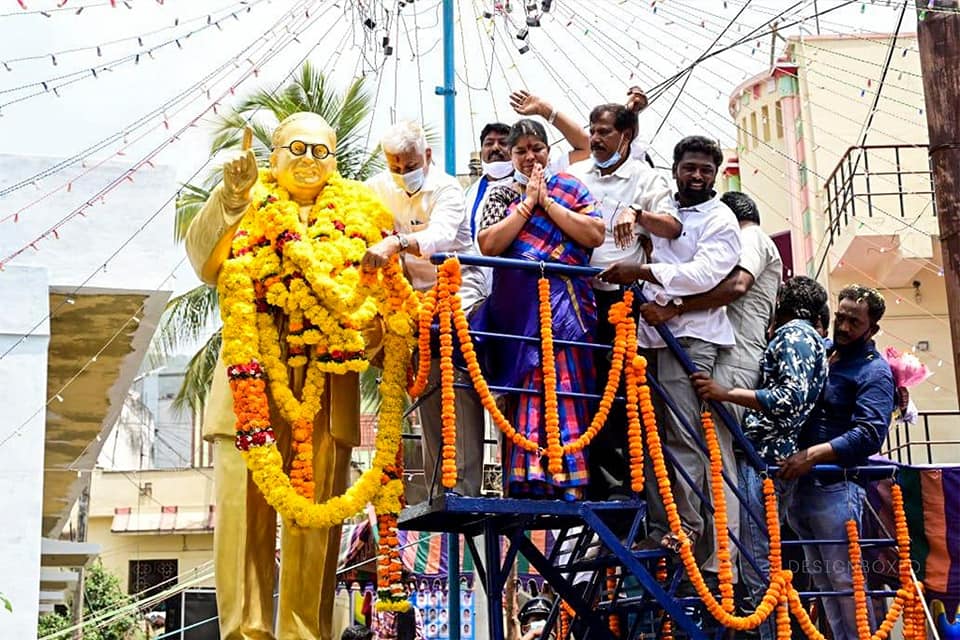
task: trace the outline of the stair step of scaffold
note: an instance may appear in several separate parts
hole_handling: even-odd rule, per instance
[[[466,497],[448,493],[430,501],[409,506],[402,511],[399,518],[399,528],[404,530],[458,533],[475,536],[482,532],[484,524],[493,522],[497,530],[509,530],[521,527],[527,530],[562,529],[582,525],[584,511],[588,509],[602,517],[641,513],[641,517],[645,514],[646,506],[643,501],[575,502],[503,498]]]

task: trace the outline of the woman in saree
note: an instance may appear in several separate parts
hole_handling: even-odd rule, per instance
[[[545,169],[548,163],[549,146],[543,126],[532,120],[522,119],[512,127],[508,142],[515,171],[513,184],[496,186],[490,193],[480,219],[479,246],[484,255],[548,263],[588,266],[592,250],[604,242],[604,223],[586,186],[569,174],[548,175]],[[489,380],[494,384],[524,389],[507,415],[514,427],[543,451],[546,447],[541,351],[539,343],[483,338],[477,340]],[[490,295],[471,320],[472,328],[484,331],[534,337],[540,336],[538,285],[541,271],[499,268],[495,271]],[[514,497],[545,497],[572,500],[581,499],[589,478],[584,451],[563,456],[562,473],[549,474],[546,457],[508,444],[504,473],[507,495]],[[589,278],[549,273],[553,339],[590,342],[597,326],[595,302]],[[558,392],[594,393],[596,383],[592,356],[589,349],[555,345]],[[562,395],[558,397],[561,440],[565,443],[578,438],[589,425],[591,401]]]

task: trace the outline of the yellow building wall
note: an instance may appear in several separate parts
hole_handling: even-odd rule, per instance
[[[89,519],[88,528],[88,540],[101,545],[102,550],[100,558],[104,567],[119,578],[124,592],[129,592],[129,567],[131,561],[168,559],[176,559],[178,564],[179,583],[185,582],[196,575],[192,570],[200,568],[210,575],[194,585],[198,587],[214,587],[212,570],[213,550],[213,533],[191,534],[115,534],[111,532],[112,516],[108,518],[101,517]]]
[[[856,199],[858,217],[847,224],[828,255],[820,280],[829,288],[833,307],[841,287],[854,282],[879,288],[887,301],[887,311],[877,343],[883,349],[889,346],[908,352],[925,341],[929,350],[915,353],[935,374],[911,392],[917,406],[922,410],[954,410],[958,405],[944,283],[940,272],[939,231],[930,194],[914,193],[930,189],[928,176],[882,175],[898,171],[892,152],[886,155],[871,151],[869,169],[874,212],[867,218],[866,196]],[[790,38],[786,55],[796,64],[801,110],[801,123],[783,122],[784,127],[795,126],[803,145],[811,196],[809,224],[818,265],[827,247],[828,218],[825,212],[825,181],[851,146],[858,145],[878,89],[891,35],[857,35]],[[792,161],[771,126],[771,140],[764,140],[763,109],[775,115],[772,104],[779,98],[762,75],[745,82],[731,97],[731,109],[740,128],[738,153],[742,190],[754,197],[761,209],[763,228],[770,234],[790,227],[788,216],[793,195],[787,185],[786,173]],[[899,35],[866,141],[867,145],[923,145],[928,139],[919,56],[915,34]],[[902,150],[900,171],[927,171],[927,157],[925,148]],[[890,253],[881,254],[881,247],[888,253],[893,246],[902,264],[890,267]],[[945,421],[931,436],[951,439]],[[855,183],[858,194],[868,191],[865,177]],[[920,281],[921,300],[915,300],[912,280]],[[874,194],[904,192],[902,216],[899,196]],[[751,91],[754,81],[762,83],[759,97]],[[960,462],[960,449],[952,448],[952,460]],[[751,138],[755,126],[760,142]]]
[[[129,507],[135,516],[138,511],[156,513],[164,506],[176,506],[181,509],[206,510],[213,501],[213,471],[210,467],[193,469],[131,472],[116,472],[94,471],[92,478],[88,524],[88,540],[101,545],[102,550],[100,558],[106,568],[119,577],[124,591],[128,591],[130,561],[139,560],[176,559],[181,583],[194,577],[193,570],[199,567],[212,567],[213,553],[213,532],[183,533],[112,533],[111,527],[116,509]],[[209,576],[195,585],[213,587],[212,570],[208,569]]]
[[[754,199],[759,208],[762,228],[770,235],[793,229],[790,218],[790,204],[792,195],[787,184],[787,161],[782,126],[778,129],[776,116],[781,96],[773,77],[761,82],[761,93],[759,99],[750,94],[749,103],[741,107],[735,117],[738,125],[738,156],[742,190]],[[756,139],[754,135],[754,119],[756,123]]]

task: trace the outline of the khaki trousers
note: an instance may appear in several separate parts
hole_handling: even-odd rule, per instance
[[[341,527],[326,529],[304,530],[282,524],[280,539],[279,600],[276,617],[276,636],[273,632],[276,567],[277,516],[256,486],[232,437],[216,436],[214,443],[214,461],[217,520],[214,535],[215,577],[221,639],[230,640],[333,640],[332,622]],[[359,389],[357,375],[349,374],[344,376],[328,376],[314,434],[314,470],[317,502],[343,493],[347,486],[352,447],[359,443]],[[290,429],[273,414],[278,447],[288,468],[291,446]]]
[[[457,471],[458,479],[453,491],[464,496],[479,496],[482,487],[484,440],[484,410],[478,394],[471,388],[456,388],[455,392]],[[440,386],[440,358],[431,359],[431,368],[425,393],[429,393],[419,408],[422,427],[422,446],[426,487],[428,495],[438,495],[444,492],[439,478],[434,478],[436,472],[439,476],[438,460],[442,446],[442,400]],[[455,383],[472,383],[469,374],[457,369],[454,376]]]

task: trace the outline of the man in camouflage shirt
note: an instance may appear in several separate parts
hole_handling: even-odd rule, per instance
[[[702,399],[736,403],[749,408],[744,419],[744,433],[764,461],[775,465],[797,452],[797,443],[801,428],[813,409],[826,379],[826,361],[824,343],[812,324],[827,301],[826,291],[814,280],[799,275],[786,282],[778,292],[773,335],[764,352],[761,363],[761,387],[757,389],[726,389],[702,373],[693,374],[693,383]],[[738,483],[746,501],[741,507],[740,541],[744,550],[750,554],[760,570],[760,575],[748,560],[741,555],[740,573],[755,604],[762,599],[767,583],[769,544],[764,522],[764,501],[761,470],[754,469],[746,458],[738,460]],[[775,479],[782,521],[797,481]],[[759,628],[762,640],[775,639],[775,627],[771,618]]]

